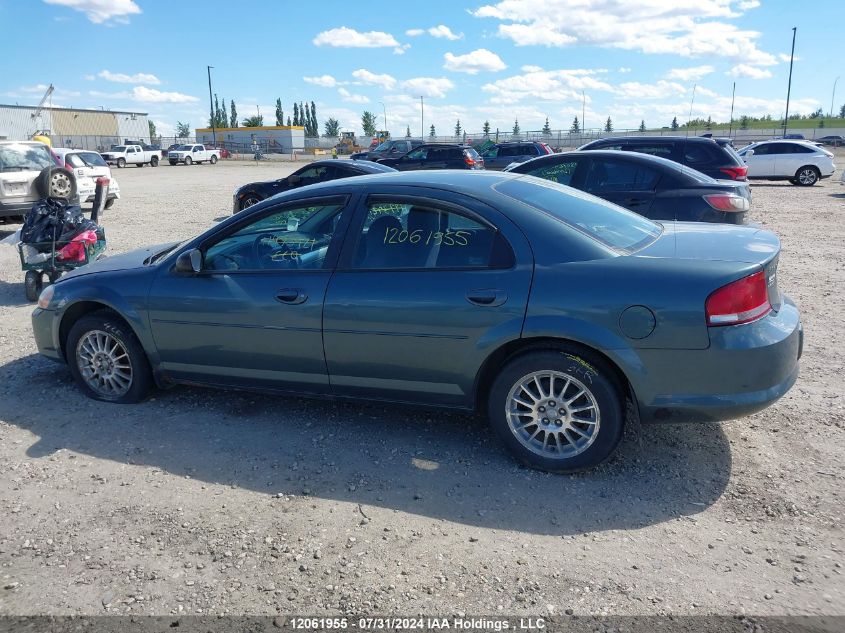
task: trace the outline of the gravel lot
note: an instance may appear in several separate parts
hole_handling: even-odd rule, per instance
[[[843,385],[845,333],[845,190],[835,178],[808,189],[780,183],[755,184],[752,218],[782,236],[779,285],[802,309],[806,335],[801,379],[786,397],[765,412],[723,424],[630,427],[615,459],[597,470],[576,476],[552,476],[517,466],[488,434],[484,422],[468,416],[182,388],[161,392],[141,406],[97,404],[78,393],[66,369],[36,356],[16,250],[0,248],[0,614],[274,614],[279,613],[662,614],[845,614],[843,502],[845,401]],[[240,183],[286,175],[299,165],[221,162],[217,165],[115,169],[123,197],[104,218],[111,253],[191,236],[231,213],[231,192]]]

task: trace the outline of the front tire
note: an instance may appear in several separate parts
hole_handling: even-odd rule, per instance
[[[624,418],[620,389],[613,373],[599,357],[576,349],[562,349],[537,351],[517,357],[505,366],[493,383],[488,400],[488,416],[493,429],[512,454],[529,467],[555,473],[569,473],[597,466],[611,456],[622,438]]]
[[[192,164],[192,158],[190,157],[186,157],[184,161],[185,165],[189,165],[188,166]]]
[[[33,270],[27,270],[25,274],[24,284],[26,299],[31,302],[37,301],[43,288],[43,278],[40,272]]]
[[[170,160],[168,161],[171,166],[174,166],[178,164],[178,161]]]
[[[809,165],[801,167],[796,173],[795,178],[795,183],[799,186],[812,186],[816,184],[820,178],[821,175],[819,170],[814,166]]]
[[[117,161],[117,166],[118,168],[122,168],[125,167],[126,163],[125,159],[123,158],[119,158]]]
[[[139,402],[146,398],[152,388],[152,374],[146,354],[136,336],[125,322],[107,313],[100,312],[81,317],[72,327],[67,339],[66,356],[72,375],[83,392],[92,399],[115,403],[132,403]]]
[[[241,211],[256,204],[263,199],[255,194],[249,194],[240,202],[240,209]]]

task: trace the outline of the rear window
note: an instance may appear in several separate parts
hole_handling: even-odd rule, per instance
[[[42,145],[34,145],[19,143],[13,143],[0,145],[0,171],[4,172],[17,171],[40,171],[45,168],[54,164],[51,155],[46,146]]]
[[[603,200],[553,182],[520,178],[496,184],[493,188],[500,193],[525,204],[581,232],[611,248],[624,253],[633,252],[654,241],[662,232],[661,225]]]
[[[85,152],[79,154],[85,162],[92,166],[107,166],[101,155],[95,152]]]

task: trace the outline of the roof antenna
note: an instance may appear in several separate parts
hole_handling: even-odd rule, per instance
[[[694,100],[696,88],[697,88],[697,84],[694,84],[690,106],[690,110],[687,125],[687,131],[686,135],[688,138],[691,124],[691,120]]]

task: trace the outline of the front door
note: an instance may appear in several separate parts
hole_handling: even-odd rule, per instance
[[[750,157],[746,152],[743,157],[748,166],[747,177],[751,178],[758,177],[767,177],[775,175],[775,155],[771,152],[775,144],[770,143],[763,144],[753,148],[753,153]]]
[[[345,199],[327,198],[270,207],[231,226],[202,244],[203,265],[201,274],[179,274],[169,267],[158,274],[150,291],[149,310],[150,324],[160,357],[161,370],[177,379],[240,387],[274,388],[316,393],[328,391],[328,378],[324,359],[321,329],[323,301],[343,231]]]
[[[471,406],[475,377],[485,358],[502,343],[520,337],[533,268],[531,252],[524,237],[507,219],[490,209],[451,193],[448,201],[439,193],[421,193],[419,188],[393,188],[362,198],[337,269],[329,285],[324,309],[324,345],[334,394],[456,406]]]

